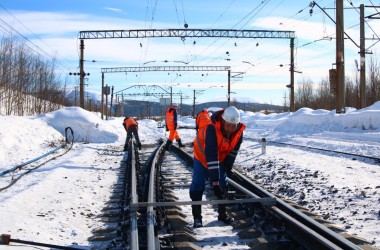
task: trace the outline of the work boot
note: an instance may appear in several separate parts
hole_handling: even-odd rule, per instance
[[[194,218],[194,221],[193,228],[198,228],[203,227],[202,220],[201,218]]]
[[[202,220],[202,214],[201,216],[202,210],[201,205],[192,205],[192,213],[194,220],[193,228],[196,228],[203,227]]]
[[[226,224],[230,224],[235,220],[231,217],[229,217],[227,213],[221,213],[223,214],[219,214],[218,217],[218,221],[221,221],[225,223]]]
[[[169,150],[172,143],[172,140],[167,140],[165,147],[164,145],[165,149],[165,150]]]
[[[219,204],[218,207],[218,221],[221,221],[225,223],[226,224],[231,224],[234,220],[233,218],[229,217],[226,211],[226,208],[224,204]]]
[[[185,147],[182,143],[181,139],[179,139],[177,140],[179,147]]]

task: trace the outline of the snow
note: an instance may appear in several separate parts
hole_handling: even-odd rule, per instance
[[[86,111],[77,107],[68,107],[43,115],[19,117],[15,116],[0,116],[0,172],[36,158],[58,147],[64,140],[64,129],[70,126],[74,132],[75,142],[71,150],[61,149],[52,155],[37,162],[27,165],[25,169],[35,169],[21,178],[12,186],[0,192],[0,234],[10,234],[12,238],[67,246],[78,246],[89,249],[94,246],[88,240],[94,230],[104,228],[106,223],[101,220],[102,210],[111,195],[111,190],[116,182],[120,163],[124,155],[122,150],[126,134],[121,125],[123,118],[119,117],[102,120],[100,114]],[[322,152],[311,149],[293,148],[283,145],[275,145],[270,141],[283,142],[376,157],[380,157],[380,102],[361,110],[347,109],[346,114],[337,114],[333,111],[303,108],[293,113],[265,114],[241,111],[241,119],[247,126],[244,136],[243,144],[234,166],[243,170],[250,176],[275,193],[291,199],[343,227],[351,234],[356,234],[374,243],[375,247],[380,248],[380,163],[358,157]],[[165,130],[154,120],[144,119],[139,121],[139,135],[143,145],[155,144],[158,139],[167,137]],[[203,214],[206,227],[194,230],[197,236],[212,239],[214,231],[224,231],[234,234],[230,227],[222,225],[215,213]],[[195,136],[195,129],[179,129],[179,133],[184,143],[191,143]],[[9,184],[10,180],[19,176],[22,172],[0,176],[0,190]],[[179,117],[180,125],[187,126],[194,126],[194,120],[190,117]],[[1,249],[30,249],[26,246],[12,242],[12,246],[0,246]],[[260,138],[265,138],[268,142],[265,155],[261,150]],[[220,245],[223,240],[214,238],[214,242],[208,242],[208,247],[214,248]],[[181,191],[180,200],[190,200],[187,189]],[[189,227],[192,222],[191,213],[186,210]]]

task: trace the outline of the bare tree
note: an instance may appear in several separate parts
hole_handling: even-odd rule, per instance
[[[313,82],[309,79],[304,79],[297,83],[297,90],[295,94],[295,103],[296,109],[298,109],[302,107],[307,107],[312,108],[314,96],[313,98]]]
[[[32,50],[23,43],[13,39],[11,36],[0,40],[0,104],[6,115],[22,115],[49,112],[60,108],[65,101],[65,88],[60,86],[63,85],[56,74],[55,65],[55,60],[47,60],[40,56],[35,54]]]
[[[312,105],[318,109],[325,109],[330,110],[334,109],[335,105],[335,96],[331,93],[329,80],[326,78],[321,80],[318,87],[315,92],[314,104]]]
[[[369,79],[367,94],[367,104],[370,105],[380,100],[380,73],[379,64],[375,56],[371,56],[368,65],[369,73],[368,71],[369,77],[368,81]]]

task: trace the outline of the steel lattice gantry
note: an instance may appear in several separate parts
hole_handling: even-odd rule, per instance
[[[101,68],[101,73],[108,73],[127,72],[137,72],[158,71],[226,71],[230,70],[230,66],[150,66],[146,67],[117,67],[105,68]]]
[[[290,39],[290,76],[290,111],[294,111],[294,47],[295,31],[283,31],[261,30],[246,30],[224,29],[138,29],[136,30],[108,30],[86,31],[79,31],[80,47],[80,103],[82,108],[84,108],[84,64],[83,66],[84,58],[84,39],[101,39],[124,38],[140,38],[163,37],[199,37],[238,38],[246,38],[250,39],[255,38],[289,39]]]
[[[203,29],[141,29],[137,30],[110,30],[88,31],[79,31],[79,39],[98,39],[121,38],[138,38],[161,37],[215,37],[238,38],[276,38],[287,39],[295,38],[295,31],[281,31],[259,30],[245,30],[223,29],[209,29],[211,30]]]

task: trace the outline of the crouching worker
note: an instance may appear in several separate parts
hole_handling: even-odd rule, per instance
[[[125,129],[127,133],[127,136],[124,147],[124,151],[127,151],[128,149],[128,143],[132,136],[132,134],[133,134],[137,143],[137,147],[141,150],[141,143],[138,134],[138,124],[136,120],[134,118],[126,116],[122,124]]]
[[[211,124],[200,128],[194,141],[194,164],[192,182],[190,188],[190,198],[194,201],[201,201],[205,188],[206,176],[211,182],[215,196],[219,199],[223,199],[226,191],[226,176],[230,173],[243,139],[243,132],[246,126],[240,122],[240,113],[235,107],[231,106],[223,110],[219,111],[211,116]],[[194,222],[194,228],[202,227],[201,205],[192,205],[192,211]],[[234,219],[228,216],[224,203],[218,206],[218,220],[228,224],[232,223]]]
[[[172,106],[167,109],[165,119],[166,127],[166,131],[169,131],[169,136],[166,143],[165,148],[167,150],[169,150],[170,147],[173,142],[174,138],[178,143],[179,147],[184,147],[184,146],[181,141],[180,137],[177,131],[177,106],[178,106],[175,102]]]

